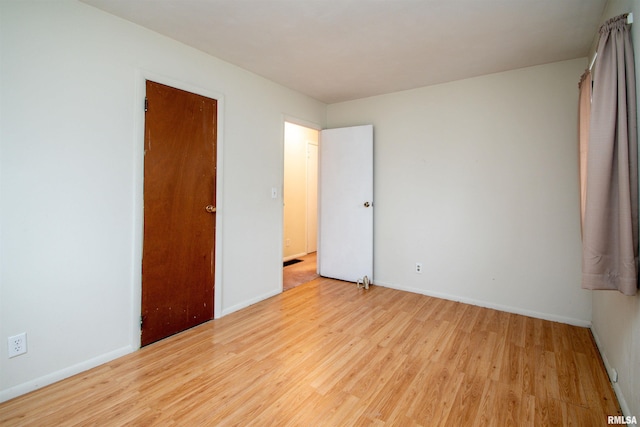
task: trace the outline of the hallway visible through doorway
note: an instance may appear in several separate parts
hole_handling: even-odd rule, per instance
[[[284,265],[283,276],[283,291],[312,280],[317,276],[317,260],[318,208],[317,204],[318,184],[318,153],[319,131],[314,129],[288,122],[284,122],[284,159],[283,182],[283,261]]]
[[[297,286],[311,281],[319,276],[317,273],[317,253],[313,252],[304,256],[296,258],[302,261],[287,266],[283,268],[283,291],[291,289]]]

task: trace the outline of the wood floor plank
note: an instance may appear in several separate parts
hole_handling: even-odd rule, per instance
[[[429,426],[448,425],[492,426],[601,425],[608,415],[622,414],[589,330],[376,286],[364,291],[353,284],[320,278],[282,294],[158,342],[133,353],[47,387],[0,404],[0,426],[85,425],[117,426],[182,425],[300,426],[317,425]]]
[[[586,396],[584,394],[584,390],[582,386],[575,359],[574,353],[565,350],[554,352],[556,359],[556,366],[558,377],[560,396],[562,400],[568,403],[573,403],[582,406],[587,406]]]
[[[537,404],[535,410],[535,425],[546,426],[556,426],[563,427],[567,422],[564,421],[568,419],[568,414],[566,404],[559,399],[551,398],[537,398]]]
[[[497,346],[498,338],[496,333],[484,331],[479,331],[470,335],[470,352],[469,363],[465,370],[468,375],[472,377],[491,378],[494,372],[497,368],[496,361],[496,350],[501,349]]]
[[[383,387],[379,388],[367,401],[368,405],[365,411],[373,419],[384,421],[390,420],[392,414],[395,408],[402,405],[402,395],[407,383],[413,379],[419,370],[421,364],[419,360],[413,360],[405,358],[401,364],[393,371],[393,374],[389,375]]]
[[[606,415],[617,414],[616,402],[611,400],[611,396],[607,392],[609,385],[609,380],[603,368],[595,364],[591,355],[577,354],[576,359],[578,372],[580,372],[580,383],[583,388],[587,406],[592,412],[600,415],[602,419],[606,419]],[[583,375],[582,372],[591,372],[587,375]]]
[[[408,416],[427,426],[438,425],[448,425],[447,421],[455,400],[455,398],[462,384],[464,378],[464,374],[460,372],[453,372],[446,364],[434,363],[424,371],[423,382],[413,384],[414,389],[418,389],[415,402],[410,402],[406,412]],[[458,420],[454,420],[452,424],[456,424]]]
[[[478,414],[483,396],[489,383],[483,375],[465,375],[459,391],[456,396],[456,400],[453,402],[452,411],[449,415],[449,420],[454,422],[454,418],[460,420],[474,420],[478,418]]]

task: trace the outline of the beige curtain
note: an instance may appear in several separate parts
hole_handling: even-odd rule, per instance
[[[626,22],[626,14],[607,21],[601,28],[594,73],[586,177],[586,199],[583,232],[583,274],[582,287],[588,289],[607,289],[618,290],[626,295],[633,295],[637,292],[638,277],[638,195],[636,97],[634,62],[629,26]]]
[[[584,221],[586,202],[586,188],[587,166],[587,159],[589,136],[590,119],[591,109],[592,81],[590,70],[586,70],[582,76],[579,83],[579,126],[578,130],[579,134],[579,168],[580,190],[581,214],[581,227],[584,227]]]

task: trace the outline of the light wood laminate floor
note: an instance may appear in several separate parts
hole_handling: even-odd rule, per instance
[[[380,426],[522,426],[563,425],[594,426],[606,425],[606,416],[621,414],[589,331],[590,330],[375,286],[366,291],[353,284],[320,278],[275,297],[154,344],[112,362],[0,405],[0,426],[146,425],[335,426],[367,425]]]

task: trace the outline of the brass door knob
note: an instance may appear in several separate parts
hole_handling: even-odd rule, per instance
[[[205,208],[206,211],[210,213],[215,213],[217,208],[212,205],[207,205]]]

